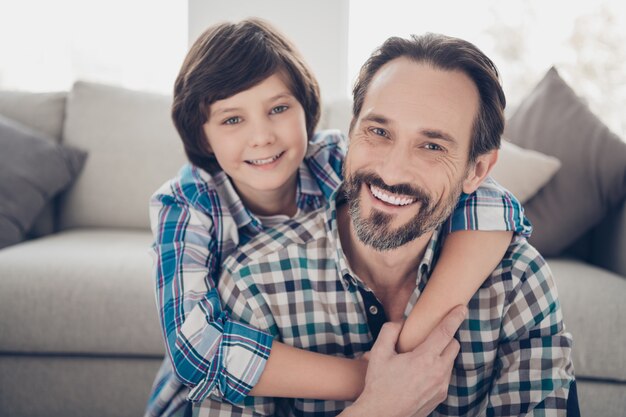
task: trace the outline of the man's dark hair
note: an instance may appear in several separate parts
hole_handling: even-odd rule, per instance
[[[444,70],[464,72],[475,84],[479,93],[479,111],[474,122],[469,157],[469,162],[474,162],[478,156],[499,147],[505,121],[504,112],[506,101],[500,82],[496,66],[488,57],[473,44],[464,40],[437,34],[429,33],[421,36],[413,35],[408,39],[393,37],[384,42],[370,57],[362,67],[353,90],[353,117],[350,129],[352,129],[360,113],[369,86],[374,76],[383,65],[397,58],[406,57],[418,63],[425,63]]]
[[[227,98],[255,86],[270,76],[277,73],[282,75],[291,92],[303,107],[308,138],[312,137],[320,116],[320,96],[318,83],[298,51],[288,39],[268,23],[259,19],[249,19],[236,23],[223,23],[210,27],[197,39],[188,52],[175,82],[172,109],[172,118],[182,140],[189,160],[195,165],[205,169],[214,160],[203,127],[209,116],[209,106],[216,101]]]

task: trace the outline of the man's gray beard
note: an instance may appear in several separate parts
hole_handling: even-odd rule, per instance
[[[429,196],[422,190],[414,186],[410,186],[418,191],[418,195],[407,194],[416,198],[422,205],[417,214],[403,226],[391,231],[390,225],[393,219],[393,215],[381,212],[373,208],[369,217],[364,219],[361,215],[360,198],[361,185],[371,181],[364,181],[364,177],[371,178],[372,174],[361,175],[358,171],[354,177],[346,178],[344,182],[344,190],[349,206],[349,213],[357,236],[361,242],[379,251],[386,251],[394,249],[414,240],[426,233],[432,231],[446,220],[455,208],[462,190],[462,180],[457,184],[445,201],[435,205]],[[380,182],[374,182],[375,186],[385,189],[382,185]]]

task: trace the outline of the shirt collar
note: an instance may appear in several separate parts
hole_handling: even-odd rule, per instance
[[[227,207],[233,218],[236,224],[238,229],[249,227],[255,232],[259,232],[263,230],[262,224],[258,218],[244,205],[229,176],[218,166],[215,165],[210,168],[209,172],[216,186],[222,205]],[[317,199],[321,198],[323,194],[306,164],[302,163],[298,168],[296,198],[297,206],[301,209],[307,210],[312,203],[310,197]]]
[[[299,199],[303,196],[322,196],[323,194],[317,182],[313,177],[306,163],[301,163],[298,170],[297,189],[297,198]]]
[[[331,195],[324,214],[325,218],[325,225],[330,244],[336,248],[335,253],[338,271],[342,278],[342,282],[344,286],[352,284],[364,287],[364,285],[351,269],[341,245],[341,241],[339,235],[337,217],[337,208],[343,204],[347,204],[342,186]],[[441,237],[441,225],[433,233],[418,268],[418,272],[416,277],[417,295],[422,292],[435,265],[438,258],[443,240]],[[412,307],[414,303],[410,303]]]

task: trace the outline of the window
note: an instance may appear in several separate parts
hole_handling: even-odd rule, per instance
[[[603,0],[592,2],[581,0],[511,0],[504,2],[496,0],[475,0],[471,2],[444,0],[436,2],[414,2],[395,0],[356,0],[350,2],[349,43],[349,80],[353,82],[360,66],[376,46],[380,45],[387,37],[395,35],[405,37],[412,33],[436,32],[463,38],[474,43],[493,59],[501,73],[509,105],[514,108],[552,65],[556,65],[562,75],[579,94],[587,99],[591,108],[621,137],[626,138],[626,118],[623,111],[626,106],[626,8],[620,0]]]
[[[138,89],[170,93],[176,75],[187,50],[187,2],[178,0],[118,0],[96,1],[62,0],[51,1],[41,0],[0,0],[0,88],[39,91],[69,90],[73,82],[78,79],[97,81]]]

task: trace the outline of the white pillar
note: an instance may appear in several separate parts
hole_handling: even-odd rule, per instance
[[[345,98],[348,94],[348,24],[349,0],[313,0],[305,1],[283,0],[188,0],[189,26],[189,45],[209,26],[220,21],[237,21],[247,17],[258,17],[267,20],[277,27],[295,43],[312,69],[320,85],[323,101],[327,102]]]

